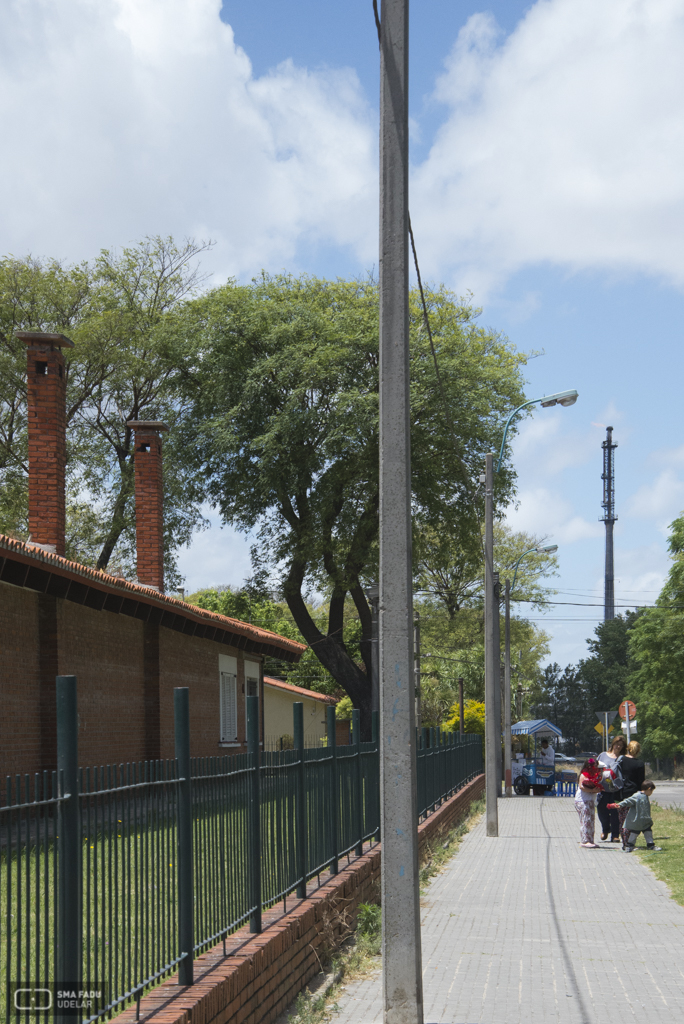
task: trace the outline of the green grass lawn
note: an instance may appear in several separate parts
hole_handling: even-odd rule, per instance
[[[684,810],[677,808],[662,808],[654,800],[651,804],[654,824],[653,833],[656,845],[662,847],[662,852],[650,853],[646,850],[643,837],[639,839],[637,847],[641,859],[654,873],[656,877],[667,884],[675,901],[684,906]]]

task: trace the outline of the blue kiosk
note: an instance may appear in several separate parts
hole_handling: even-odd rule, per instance
[[[531,789],[535,795],[541,795],[555,793],[556,774],[555,763],[551,765],[542,764],[538,758],[537,745],[538,740],[547,739],[562,738],[562,731],[546,719],[519,721],[511,727],[511,734],[521,736],[534,736],[534,758],[527,759],[523,765],[521,774],[514,780],[513,786],[516,793],[520,795],[528,795]]]

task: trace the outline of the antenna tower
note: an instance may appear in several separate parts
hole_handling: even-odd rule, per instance
[[[612,439],[613,426],[608,426],[606,432],[606,440],[602,442],[603,456],[603,498],[602,505],[604,512],[603,519],[606,529],[605,564],[604,604],[604,621],[611,620],[615,617],[614,592],[613,528],[616,518],[615,511],[614,472],[614,458],[613,453],[617,445]]]

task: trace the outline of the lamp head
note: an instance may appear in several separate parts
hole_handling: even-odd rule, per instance
[[[551,407],[557,404],[566,407],[573,405],[577,401],[578,393],[575,389],[561,392],[545,397],[540,403],[543,408]]]
[[[537,553],[545,553],[549,554],[554,553],[558,550],[558,545],[538,545],[535,549]]]

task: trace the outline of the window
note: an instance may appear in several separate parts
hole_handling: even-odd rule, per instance
[[[224,672],[220,672],[220,681],[221,737],[221,742],[237,742],[237,679],[235,674]]]
[[[219,697],[220,709],[220,743],[232,743],[238,742],[237,687],[237,660],[233,657],[219,654],[219,681],[220,693]]]
[[[259,663],[244,661],[245,683],[245,697],[250,696],[254,696],[259,697],[260,669]],[[246,707],[247,703],[245,698],[245,727],[246,729]]]

